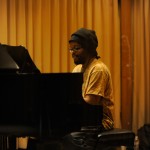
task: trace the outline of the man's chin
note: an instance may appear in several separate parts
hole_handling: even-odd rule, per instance
[[[75,61],[74,59],[74,64],[79,65],[81,63],[79,61]]]
[[[84,64],[80,61],[74,61],[74,64],[79,65],[80,64]]]

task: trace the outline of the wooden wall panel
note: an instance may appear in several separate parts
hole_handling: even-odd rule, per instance
[[[132,60],[133,62],[131,43],[131,2],[133,1],[129,0],[121,0],[121,39],[121,118],[122,128],[131,129],[132,127],[132,93],[133,85],[132,80],[133,82]]]

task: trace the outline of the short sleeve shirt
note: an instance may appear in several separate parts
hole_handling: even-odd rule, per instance
[[[108,129],[112,127],[113,125],[113,120],[110,109],[110,104],[108,107],[108,103],[105,103],[105,101],[106,99],[113,103],[113,92],[111,75],[109,70],[107,66],[99,59],[94,59],[86,68],[83,74],[83,78],[82,93],[83,98],[86,96],[84,95],[90,94],[97,95],[103,98],[103,122],[102,120],[103,126],[107,129],[108,127]],[[81,72],[82,68],[82,65],[78,65],[74,68],[73,72]]]

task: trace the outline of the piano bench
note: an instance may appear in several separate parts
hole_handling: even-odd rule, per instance
[[[108,147],[118,147],[125,146],[126,148],[126,149],[130,150],[134,150],[134,145],[135,133],[129,130],[117,128],[115,128],[109,131],[106,131],[99,134],[98,133],[98,138],[96,146],[96,150],[102,150],[107,148]]]
[[[102,132],[100,133],[94,131],[96,130],[86,131],[73,132],[65,136],[64,135],[63,142],[62,141],[64,148],[66,148],[65,150],[75,149],[76,150],[81,150],[79,149],[86,150],[112,150],[121,149],[121,146],[125,146],[127,150],[133,150],[134,148],[134,142],[135,136],[134,132],[130,131],[131,130],[121,129],[116,128],[111,130]]]

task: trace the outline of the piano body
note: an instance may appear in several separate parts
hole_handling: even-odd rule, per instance
[[[78,130],[80,129],[81,122],[80,122],[82,98],[81,94],[82,78],[82,74],[78,73],[56,73],[34,74],[14,74],[10,73],[4,74],[0,74],[0,84],[1,82],[0,91],[0,125],[6,125],[4,124],[15,125],[25,125],[34,127],[39,129],[40,136],[45,137],[55,137],[62,136],[71,131]]]
[[[14,125],[29,125],[38,128],[38,133],[42,138],[55,137],[53,138],[61,137],[71,132],[80,130],[81,126],[92,125],[100,121],[102,117],[102,110],[93,106],[89,105],[85,103],[82,97],[82,91],[83,73],[40,73],[39,69],[35,65],[26,49],[21,46],[0,45],[0,56],[4,54],[7,58],[0,59],[0,118],[0,125],[6,125],[4,124]]]
[[[49,137],[62,136],[71,131],[75,130],[79,130],[81,125],[81,117],[82,93],[82,73],[41,73],[35,65],[30,56],[28,52],[24,47],[20,46],[16,46],[4,45],[0,44],[0,84],[1,82],[0,91],[0,125],[6,125],[4,124],[15,125],[23,125],[32,126],[38,128],[40,136],[45,137]]]

